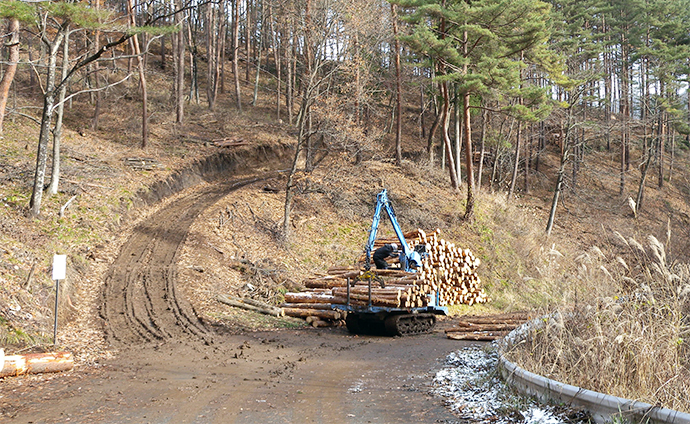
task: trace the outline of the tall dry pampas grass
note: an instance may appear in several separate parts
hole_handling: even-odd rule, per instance
[[[593,287],[598,284],[602,288],[597,299],[565,307],[545,321],[541,329],[534,330],[525,341],[508,353],[509,358],[529,370],[563,382],[584,388],[682,411],[690,413],[690,264],[668,264],[664,245],[653,237],[648,237],[645,247],[636,240],[618,235],[634,259],[630,264],[619,257],[609,259],[596,247],[578,258],[581,265],[579,277],[586,286]]]

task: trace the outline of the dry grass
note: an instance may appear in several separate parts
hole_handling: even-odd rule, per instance
[[[628,261],[619,256],[607,256],[596,246],[578,257],[580,286],[589,292],[590,301],[581,301],[565,306],[545,319],[542,327],[531,332],[523,343],[518,344],[508,355],[512,360],[529,370],[572,385],[687,412],[690,412],[690,319],[690,265],[686,263],[668,264],[663,244],[650,235],[644,244],[616,233],[617,241],[628,249]]]

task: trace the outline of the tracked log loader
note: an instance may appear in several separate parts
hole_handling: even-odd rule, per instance
[[[439,305],[438,291],[431,295],[426,307],[398,308],[372,305],[371,296],[372,283],[385,287],[385,281],[376,269],[371,267],[371,260],[382,212],[385,211],[392,225],[401,247],[399,254],[400,269],[410,273],[414,273],[421,269],[424,252],[423,248],[415,249],[408,244],[387,194],[387,190],[383,189],[377,196],[375,210],[369,235],[365,248],[365,272],[356,279],[368,283],[369,302],[364,306],[359,302],[351,302],[350,288],[355,284],[356,280],[347,283],[347,302],[342,305],[334,305],[336,308],[347,312],[346,323],[349,332],[356,334],[379,334],[393,336],[404,336],[431,332],[436,324],[436,315],[448,315],[448,309]]]

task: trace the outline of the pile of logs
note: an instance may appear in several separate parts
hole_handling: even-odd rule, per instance
[[[370,271],[365,270],[365,256],[360,257],[359,263],[353,267],[336,267],[329,269],[327,275],[306,279],[304,284],[308,291],[295,293],[286,293],[283,308],[285,315],[299,317],[313,317],[319,327],[327,323],[335,324],[346,316],[344,312],[333,310],[335,305],[344,305],[347,301],[347,285],[350,284],[350,304],[356,306],[373,306],[397,308],[419,308],[428,306],[430,302],[438,296],[439,301],[438,306],[483,303],[488,301],[488,297],[480,287],[480,280],[475,271],[481,262],[469,250],[460,248],[439,238],[439,229],[428,235],[422,229],[404,234],[406,240],[411,240],[411,247],[421,244],[425,247],[427,254],[424,258],[422,268],[417,272],[409,273],[397,268],[383,270],[375,269],[373,265]],[[374,242],[374,250],[388,243],[397,243],[397,239],[379,239]],[[388,262],[394,265],[397,260],[392,260]]]
[[[490,341],[506,336],[510,331],[523,324],[533,317],[528,312],[516,312],[510,313],[486,316],[461,316],[455,326],[445,330],[447,338],[457,340]]]
[[[418,242],[425,245],[427,255],[423,262],[422,269],[420,273],[419,280],[431,285],[433,290],[438,290],[440,295],[439,306],[445,306],[461,304],[472,305],[476,303],[484,303],[488,302],[488,296],[480,287],[480,279],[476,272],[480,262],[469,249],[462,249],[437,237],[441,230],[437,230],[428,237],[422,230],[418,230]]]

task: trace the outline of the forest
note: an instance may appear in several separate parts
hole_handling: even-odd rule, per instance
[[[690,147],[690,0],[97,0],[83,1],[5,0],[0,2],[3,31],[0,67],[0,131],[8,152],[0,152],[5,213],[0,214],[0,307],[0,341],[15,337],[22,313],[38,323],[29,339],[45,333],[53,288],[36,276],[48,261],[43,250],[68,247],[89,268],[105,267],[123,225],[136,190],[160,176],[149,168],[132,170],[111,158],[114,154],[167,160],[178,166],[182,157],[262,141],[294,143],[282,188],[266,187],[281,194],[280,206],[251,203],[227,205],[220,220],[243,216],[247,232],[271,233],[257,250],[270,245],[275,256],[300,256],[304,269],[315,266],[310,253],[342,261],[345,253],[305,246],[324,235],[305,231],[316,218],[305,205],[308,195],[327,197],[337,219],[357,229],[348,219],[370,215],[366,195],[388,174],[397,185],[404,223],[441,227],[476,248],[483,261],[482,277],[497,309],[526,308],[558,313],[549,320],[545,331],[513,355],[527,369],[586,387],[688,411],[688,317],[690,291],[687,151]],[[73,315],[65,320],[99,334],[94,346],[103,346],[102,327],[80,323],[102,299],[92,294],[63,308]],[[346,253],[360,254],[355,230],[335,228]],[[103,288],[83,270],[79,284],[96,292]],[[579,255],[566,251],[569,243],[589,250]],[[261,215],[263,207],[281,210],[280,217]],[[62,160],[71,165],[70,175],[62,175]],[[84,204],[67,210],[77,195]],[[447,192],[436,192],[439,180]]]
[[[176,125],[184,125],[186,104],[195,103],[214,109],[219,93],[232,93],[237,111],[255,104],[259,90],[273,93],[275,117],[297,128],[298,155],[306,156],[305,171],[309,172],[327,152],[344,151],[358,161],[381,143],[385,134],[395,133],[394,159],[399,165],[404,155],[423,156],[447,170],[452,189],[467,184],[466,218],[472,217],[475,187],[505,190],[510,197],[516,190],[529,191],[531,177],[540,171],[540,157],[548,142],[560,145],[561,157],[547,233],[551,230],[559,195],[564,186],[577,187],[579,165],[592,148],[618,152],[619,194],[624,194],[631,169],[640,168],[642,176],[633,204],[642,209],[646,178],[656,178],[659,187],[671,176],[676,149],[688,146],[688,75],[690,39],[690,7],[687,1],[653,0],[543,2],[534,0],[438,1],[303,0],[299,1],[99,1],[3,1],[0,14],[8,24],[4,37],[5,59],[0,87],[0,128],[6,115],[21,116],[41,123],[30,211],[39,216],[44,183],[50,181],[49,193],[56,193],[59,176],[59,152],[64,105],[79,96],[92,104],[90,126],[97,130],[103,105],[113,102],[114,88],[127,80],[138,80],[140,100],[141,146],[147,148],[150,116],[147,93],[147,63],[157,58],[159,68],[169,73],[169,111],[174,111]],[[37,85],[42,97],[41,115],[27,112],[32,106],[19,104],[10,90],[16,72],[25,73],[33,90]],[[403,138],[401,121],[414,122],[419,131]],[[253,90],[251,104],[243,104],[241,90]],[[288,184],[289,193],[297,170],[295,161]]]

